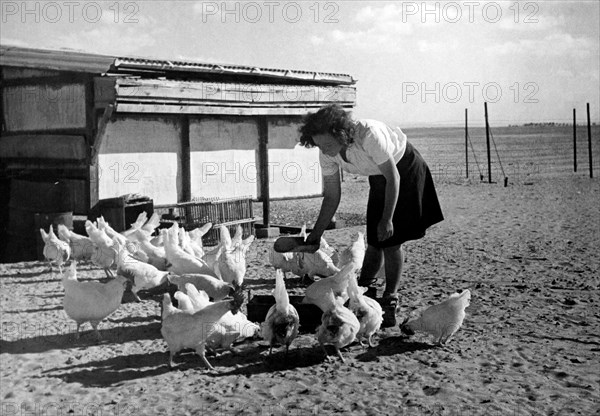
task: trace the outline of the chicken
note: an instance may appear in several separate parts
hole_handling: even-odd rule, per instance
[[[229,231],[226,226],[222,226],[220,230],[221,236],[221,241],[220,243],[223,248],[221,254],[217,260],[217,266],[219,274],[223,281],[230,283],[236,289],[242,286],[243,281],[246,271],[246,253],[254,239],[253,235],[242,241],[242,227],[238,226],[233,240],[231,239]]]
[[[333,276],[319,280],[311,284],[306,290],[302,303],[308,303],[316,305],[324,312],[330,309],[331,305],[328,294],[331,289],[336,297],[340,297],[344,304],[348,299],[348,295],[347,290],[349,279],[353,278],[358,267],[355,263],[350,263],[343,268],[343,269]]]
[[[112,246],[112,239],[107,235],[105,231],[97,227],[95,224],[88,220],[85,220],[85,228],[88,235],[93,242],[98,246],[104,245],[105,246]]]
[[[132,234],[141,229],[142,226],[146,223],[147,219],[147,213],[143,210],[138,216],[135,222],[131,224],[130,228],[122,232],[121,234],[128,238]]]
[[[77,338],[79,338],[79,330],[81,325],[86,322],[90,322],[96,334],[98,340],[101,338],[97,328],[100,322],[119,308],[126,285],[127,281],[124,277],[118,276],[114,279],[106,283],[94,282],[78,282],[76,275],[76,261],[72,261],[70,267],[62,277],[62,281],[65,291],[65,295],[63,301],[63,306],[67,315],[77,323]]]
[[[288,295],[285,285],[283,272],[279,268],[276,272],[276,279],[275,288],[273,293],[276,303],[269,310],[264,321],[261,326],[261,334],[264,340],[268,341],[270,345],[269,355],[271,355],[274,344],[285,345],[287,355],[291,342],[298,336],[299,322],[299,315],[295,307],[290,304]]]
[[[147,262],[155,267],[159,270],[166,271],[169,265],[167,260],[165,251],[163,247],[157,247],[150,243],[149,237],[145,237],[138,241],[140,250],[144,252],[148,258]]]
[[[312,278],[315,276],[327,277],[339,272],[339,268],[335,264],[337,261],[337,253],[332,247],[328,245],[324,238],[321,238],[319,249],[314,253],[277,253],[272,246],[269,254],[271,264],[276,268],[281,269],[285,273],[290,272],[298,276]],[[306,228],[306,224],[304,224],[300,232],[297,236],[307,239]]]
[[[383,313],[382,308],[377,301],[369,297],[362,295],[366,289],[358,286],[356,276],[349,279],[348,291],[349,297],[349,304],[348,308],[353,312],[360,322],[360,328],[357,337],[362,342],[362,337],[367,338],[369,347],[375,347],[372,343],[372,335],[379,330],[383,320]]]
[[[336,353],[344,363],[345,361],[339,349],[344,347],[355,341],[360,328],[360,323],[356,316],[347,308],[343,306],[343,302],[334,296],[333,290],[329,289],[327,295],[329,304],[331,305],[329,309],[323,313],[321,325],[316,329],[316,337],[326,356],[327,361],[329,358],[325,345],[330,345],[334,346]]]
[[[116,238],[119,243],[124,246],[128,243],[128,239],[124,236],[115,231],[105,220],[103,216],[97,217],[98,229],[100,231],[104,231],[111,240]]]
[[[340,271],[340,270],[334,263],[330,255],[323,249],[319,248],[315,253],[295,253],[298,259],[299,273],[300,276],[306,276],[312,279],[314,276],[327,277],[331,276]]]
[[[364,235],[362,232],[358,232],[355,240],[350,247],[349,247],[340,253],[338,267],[343,267],[349,263],[353,262],[358,265],[362,265],[365,256],[366,248],[364,239]]]
[[[233,343],[237,343],[246,339],[250,339],[259,335],[260,331],[260,326],[248,320],[247,316],[240,312],[234,314],[230,311],[225,314],[217,323],[217,329],[208,339],[206,343],[207,348],[212,350],[227,349],[231,349]]]
[[[108,237],[119,242],[119,244],[126,247],[133,257],[143,262],[148,263],[149,261],[149,257],[144,250],[141,249],[138,241],[134,241],[129,239],[120,233],[116,232],[109,224],[109,223],[104,220],[103,215],[97,219],[98,225],[98,229],[104,231]]]
[[[184,228],[178,228],[178,239],[179,245],[183,251],[193,256],[201,259],[204,254],[203,249],[198,257],[196,252],[192,246],[192,242],[191,239],[187,233]]]
[[[91,259],[93,263],[99,267],[103,268],[108,277],[114,277],[110,269],[112,266],[116,264],[117,256],[117,249],[115,248],[113,240],[111,240],[103,230],[99,230],[91,221],[86,220],[85,225],[85,229],[95,246]]]
[[[204,261],[186,253],[180,248],[177,241],[178,239],[178,228],[175,223],[171,229],[162,229],[161,231],[164,241],[165,254],[169,265],[166,270],[178,275],[193,273],[215,275],[214,271],[208,267],[208,266]]]
[[[71,251],[71,259],[79,261],[90,261],[95,251],[95,245],[89,237],[83,236],[71,231],[64,224],[58,224],[57,229],[58,235],[61,240],[66,242],[69,244]]]
[[[161,271],[152,265],[138,260],[132,257],[131,253],[124,247],[119,244],[115,238],[115,245],[118,252],[117,259],[117,273],[130,279],[132,283],[131,290],[137,302],[142,301],[137,294],[138,290],[149,289],[159,286],[168,280],[169,271]]]
[[[401,331],[408,335],[412,335],[417,331],[421,331],[433,335],[438,345],[445,344],[462,325],[465,315],[465,309],[469,306],[471,295],[470,290],[466,289],[461,294],[455,293],[441,303],[430,307],[426,309],[418,317],[410,319],[408,317],[400,326]]]
[[[185,286],[185,284],[190,283],[196,288],[205,292],[214,301],[219,301],[232,294],[234,290],[233,286],[213,276],[204,274],[186,274],[179,276],[170,276],[169,279],[171,283],[176,285],[181,292]]]
[[[164,294],[163,299],[163,317],[161,333],[167,344],[170,353],[169,360],[169,367],[173,369],[173,359],[175,354],[185,348],[194,348],[208,369],[215,370],[205,357],[205,352],[207,340],[218,330],[216,323],[228,312],[237,313],[243,304],[244,298],[242,293],[239,291],[234,294],[233,300],[225,300],[215,303],[210,304],[198,311],[192,314],[183,312],[173,306],[170,297],[168,293]]]
[[[213,270],[214,275],[220,279],[221,279],[220,272],[218,266],[218,261],[223,251],[223,246],[220,244],[216,245],[211,251],[206,251],[202,259],[206,263],[210,270]]]
[[[153,213],[150,219],[141,227],[141,231],[145,232],[150,237],[159,226],[160,224],[160,217],[157,213]]]
[[[62,273],[62,264],[68,260],[71,254],[71,249],[68,243],[59,239],[54,233],[52,224],[50,225],[48,234],[40,227],[40,232],[42,239],[44,242],[43,254],[46,260],[50,263],[50,268],[52,263],[56,263],[61,273]]]
[[[202,237],[208,233],[208,232],[212,227],[212,223],[208,222],[210,223],[207,223],[202,226],[190,231],[189,235],[194,242],[201,248],[203,248],[203,244]]]

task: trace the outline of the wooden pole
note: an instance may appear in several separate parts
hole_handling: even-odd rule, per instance
[[[593,178],[593,166],[592,149],[591,132],[590,111],[590,106],[588,102],[586,106],[587,110],[587,122],[588,144],[589,166],[589,170],[590,178]]]
[[[576,133],[576,127],[577,129],[576,122],[576,109],[573,109],[573,145],[574,165],[574,172],[577,172],[577,152]]]
[[[268,228],[270,225],[270,195],[269,190],[268,151],[268,131],[267,116],[259,116],[258,124],[259,142],[258,150],[260,167],[259,172],[260,177],[261,197],[263,205],[263,227]]]
[[[488,183],[492,183],[491,168],[491,162],[490,141],[489,126],[488,119],[488,115],[487,102],[484,103],[485,115],[486,137],[487,156],[488,168]]]
[[[190,138],[189,127],[190,123],[188,115],[181,115],[180,120],[181,134],[180,132],[181,148],[181,162],[182,184],[182,194],[179,202],[186,202],[191,201],[191,155]]]
[[[468,109],[465,109],[465,151],[466,171],[466,178],[470,177],[469,176],[468,154]]]

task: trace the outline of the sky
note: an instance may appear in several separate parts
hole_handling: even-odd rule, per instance
[[[360,1],[278,1],[234,2],[210,1],[36,1],[30,2],[1,0],[0,44],[54,49],[67,48],[102,54],[151,57],[349,74],[357,80],[357,104],[354,110],[355,117],[376,119],[399,126],[427,126],[464,125],[465,108],[469,111],[470,125],[482,125],[484,121],[484,102],[488,102],[490,125],[503,125],[533,122],[572,122],[572,109],[577,108],[579,123],[584,123],[586,103],[590,103],[592,121],[600,121],[600,1],[400,1],[392,2]]]

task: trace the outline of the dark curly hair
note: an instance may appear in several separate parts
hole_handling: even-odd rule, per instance
[[[300,139],[300,144],[305,147],[310,148],[316,146],[313,140],[313,135],[329,133],[342,144],[348,146],[354,143],[353,135],[354,133],[354,124],[351,117],[351,113],[338,104],[331,104],[321,108],[315,113],[310,113],[304,117],[303,124],[299,129],[301,134]]]

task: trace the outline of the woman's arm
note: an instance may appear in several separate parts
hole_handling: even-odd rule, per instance
[[[393,158],[391,158],[378,166],[386,180],[384,207],[382,217],[377,228],[378,240],[383,241],[389,238],[393,235],[394,231],[392,220],[399,194],[400,188],[400,176]]]
[[[319,214],[312,231],[306,241],[310,244],[319,244],[322,235],[327,227],[330,223],[339,205],[341,197],[341,183],[339,170],[335,173],[327,176],[323,176],[323,192],[324,196]]]

